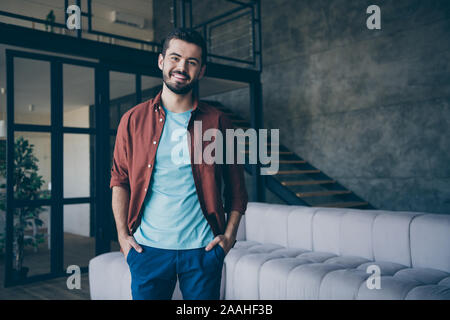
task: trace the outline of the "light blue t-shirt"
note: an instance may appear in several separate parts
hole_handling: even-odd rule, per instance
[[[204,247],[215,237],[201,209],[193,178],[187,138],[187,128],[192,110],[181,113],[172,112],[163,107],[166,115],[164,127],[156,155],[151,181],[143,206],[143,214],[141,223],[133,235],[137,242],[144,245],[166,249],[191,249]]]

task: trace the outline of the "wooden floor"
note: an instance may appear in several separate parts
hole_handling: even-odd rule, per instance
[[[90,300],[88,274],[86,273],[81,275],[81,289],[77,289],[69,290],[66,284],[67,278],[60,278],[24,285],[16,286],[8,288],[0,287],[0,300]]]
[[[4,255],[0,253],[0,300],[90,300],[88,273],[81,274],[81,289],[68,289],[66,282],[69,274],[65,277],[6,288],[4,288]],[[95,240],[92,238],[66,233],[64,235],[64,266],[75,265],[82,267],[88,266],[88,261],[95,256]],[[42,243],[36,253],[33,249],[27,249],[25,253],[24,265],[30,268],[29,275],[36,275],[50,272],[50,253],[47,243]],[[112,251],[118,251],[119,247],[117,243],[113,241],[112,246]]]

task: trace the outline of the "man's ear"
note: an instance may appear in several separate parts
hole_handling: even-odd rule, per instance
[[[161,52],[158,57],[158,66],[161,71],[163,70],[163,65],[164,57]]]
[[[204,64],[201,68],[199,75],[198,80],[202,79],[206,71],[206,64]]]

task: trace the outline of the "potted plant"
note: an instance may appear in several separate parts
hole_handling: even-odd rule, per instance
[[[43,223],[39,216],[44,209],[40,206],[27,206],[14,209],[14,215],[13,254],[14,259],[13,269],[15,280],[19,281],[25,278],[29,268],[23,266],[24,250],[26,246],[32,246],[37,249],[38,245],[44,241],[44,235],[39,232],[39,228]],[[41,188],[44,183],[43,177],[38,174],[38,160],[34,155],[34,145],[30,144],[26,139],[20,137],[16,139],[14,149],[14,172],[13,176],[14,196],[16,200],[32,200],[41,199]],[[0,161],[0,175],[6,176],[6,161]],[[4,211],[6,208],[6,198],[3,193],[0,200],[0,209]],[[25,236],[33,228],[32,236]]]

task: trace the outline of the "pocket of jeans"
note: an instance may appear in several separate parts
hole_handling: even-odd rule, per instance
[[[134,247],[131,247],[130,250],[129,250],[127,255],[126,258],[127,263],[129,263],[129,260],[131,255],[134,250]]]
[[[215,248],[215,252],[216,256],[219,261],[223,261],[224,257],[225,257],[225,253],[223,248],[218,244],[213,248]]]

